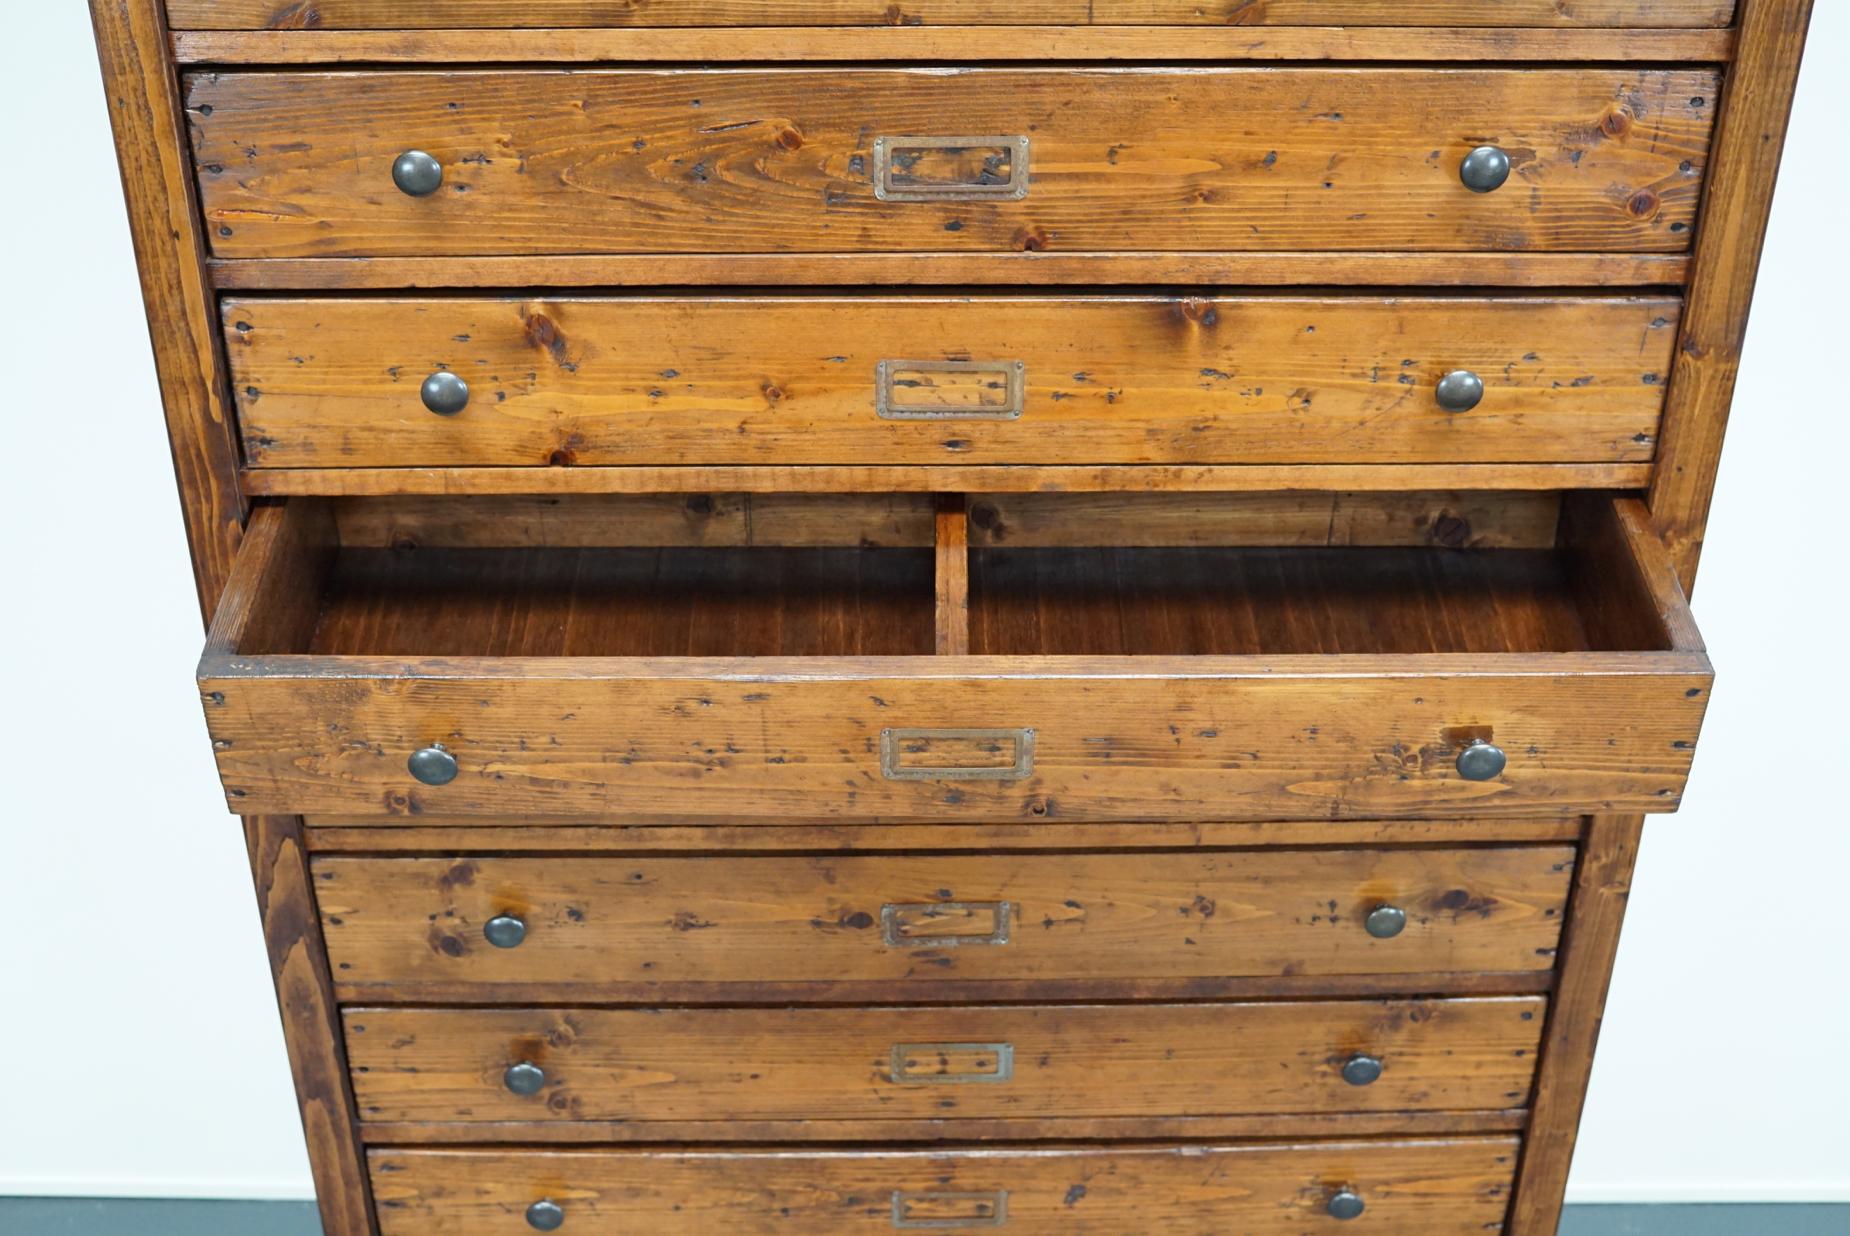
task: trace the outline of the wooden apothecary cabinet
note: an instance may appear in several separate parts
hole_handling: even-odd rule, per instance
[[[208,637],[199,686],[229,805],[244,821],[326,1228],[332,1233],[1054,1231],[1552,1233],[1644,814],[1678,805],[1712,680],[1688,603],[1810,0],[1260,0],[1256,3],[734,0],[92,0]]]

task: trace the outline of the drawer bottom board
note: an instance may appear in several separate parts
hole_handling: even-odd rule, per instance
[[[1428,1236],[1482,1236],[1502,1229],[1519,1143],[1514,1137],[1429,1141],[1223,1146],[1147,1146],[933,1151],[541,1151],[375,1149],[369,1159],[382,1236],[485,1236],[526,1230],[529,1207],[556,1207],[564,1231],[647,1232],[654,1236],[691,1236],[1000,1229],[1015,1234],[1124,1234],[1290,1236],[1347,1228],[1331,1215],[1332,1200],[1345,1194],[1360,1202],[1367,1232]]]

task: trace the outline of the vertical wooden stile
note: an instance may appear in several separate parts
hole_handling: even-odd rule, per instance
[[[942,494],[937,497],[935,514],[936,584],[936,654],[942,656],[966,656],[970,649],[968,523],[965,497],[961,494]]]

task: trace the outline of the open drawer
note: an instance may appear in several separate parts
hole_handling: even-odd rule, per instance
[[[1500,535],[1474,538],[1499,548],[1450,549],[1384,515],[1293,537],[1283,516],[1243,516],[1234,496],[1054,495],[941,499],[937,512],[899,495],[769,509],[740,534],[674,517],[712,499],[532,507],[526,520],[470,502],[408,506],[298,499],[256,511],[200,666],[200,688],[229,803],[239,813],[468,816],[581,815],[630,820],[822,821],[1179,820],[1574,813],[1674,810],[1688,775],[1712,672],[1669,564],[1638,501],[1577,494]]]

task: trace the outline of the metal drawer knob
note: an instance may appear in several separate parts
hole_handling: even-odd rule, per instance
[[[1435,396],[1439,407],[1446,412],[1461,413],[1475,408],[1482,400],[1484,393],[1484,384],[1478,374],[1468,370],[1456,370],[1442,377],[1436,387]]]
[[[443,167],[437,159],[422,150],[408,150],[399,155],[393,163],[392,174],[394,183],[401,192],[413,197],[424,197],[436,193],[443,183]]]
[[[1482,194],[1495,191],[1507,181],[1511,168],[1510,160],[1506,152],[1495,146],[1487,145],[1478,147],[1467,154],[1460,166],[1460,178],[1465,187],[1473,192]]]
[[[1350,1220],[1360,1217],[1365,1209],[1365,1204],[1360,1195],[1349,1189],[1342,1189],[1331,1196],[1326,1207],[1327,1213],[1333,1218],[1340,1220]]]
[[[449,371],[439,371],[429,376],[421,386],[421,398],[427,409],[433,413],[446,416],[458,414],[466,408],[470,395],[469,387],[461,377]]]
[[[458,760],[441,744],[433,744],[412,754],[407,761],[408,770],[416,780],[426,785],[439,786],[447,784],[455,779],[459,771]]]
[[[1496,778],[1505,770],[1507,763],[1506,753],[1500,747],[1481,739],[1474,739],[1461,750],[1456,760],[1457,772],[1462,779],[1473,781],[1487,781]]]
[[[484,927],[485,939],[493,946],[499,949],[513,949],[523,943],[527,933],[527,927],[523,920],[513,915],[497,915],[486,923]]]
[[[1365,927],[1369,935],[1378,939],[1389,939],[1401,934],[1407,923],[1406,912],[1398,907],[1383,905],[1372,910],[1365,919]]]
[[[1381,1077],[1383,1069],[1382,1061],[1377,1058],[1363,1054],[1357,1054],[1344,1063],[1341,1070],[1341,1076],[1346,1083],[1359,1087],[1371,1085]]]
[[[540,1092],[546,1081],[546,1075],[543,1069],[530,1062],[522,1061],[509,1066],[505,1071],[503,1077],[505,1088],[514,1094],[521,1096],[530,1096]]]
[[[526,1219],[530,1227],[539,1231],[549,1232],[558,1230],[564,1224],[565,1216],[563,1208],[552,1200],[542,1200],[532,1204],[526,1211]]]

